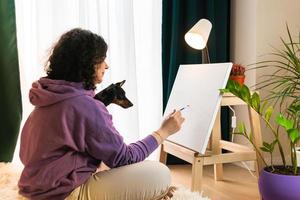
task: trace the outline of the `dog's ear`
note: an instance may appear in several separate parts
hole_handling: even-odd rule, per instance
[[[122,86],[125,82],[127,80],[124,80],[115,84],[119,85],[121,88]]]
[[[103,90],[103,91],[107,91],[110,90],[115,87],[114,85],[116,84],[110,84],[109,86],[104,89]]]

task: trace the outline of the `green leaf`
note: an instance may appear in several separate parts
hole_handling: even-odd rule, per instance
[[[242,122],[238,124],[238,128],[239,132],[244,133],[245,135],[246,131],[246,128],[244,123]]]
[[[272,153],[274,151],[274,147],[277,142],[277,140],[275,140],[271,143],[263,142],[263,146],[259,148],[263,151]]]
[[[287,130],[289,137],[292,143],[295,143],[298,139],[299,141],[299,137],[300,137],[298,129],[292,128],[294,129],[291,129]]]
[[[271,106],[269,107],[268,108],[265,113],[265,117],[266,121],[270,122],[269,121],[273,112],[273,107]]]
[[[222,94],[230,92],[230,90],[228,89],[219,89],[220,93]]]
[[[227,89],[233,94],[236,96],[241,98],[240,91],[241,87],[237,82],[230,80],[228,80],[226,88]]]
[[[268,149],[270,149],[270,144],[266,142],[263,142],[263,146],[267,148]]]
[[[249,88],[245,85],[243,85],[240,90],[241,99],[243,99],[246,103],[250,103],[250,96],[251,96]]]
[[[226,87],[226,89],[230,89],[228,90],[232,91],[234,87],[234,82],[232,80],[228,80]]]
[[[300,102],[298,103],[297,101],[296,103],[292,103],[288,108],[288,109],[291,113],[295,115],[296,114],[299,112],[300,112]]]
[[[277,124],[278,124],[283,127],[287,130],[291,129],[293,128],[294,122],[292,119],[288,119],[286,118],[281,114],[279,114],[276,118],[275,120]]]
[[[260,108],[260,99],[259,95],[255,92],[254,92],[251,98],[251,107],[258,112],[259,112]]]
[[[258,113],[263,113],[265,108],[269,103],[266,99],[260,108],[260,112]]]
[[[244,135],[244,133],[242,132],[235,132],[232,134],[239,135]]]
[[[260,147],[261,150],[265,152],[270,152],[270,150],[265,147]]]

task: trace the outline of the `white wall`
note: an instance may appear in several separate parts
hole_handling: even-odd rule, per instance
[[[300,11],[299,13],[300,4],[300,0],[291,0],[287,1],[279,0],[231,0],[231,61],[237,63],[248,65],[259,61],[263,59],[263,55],[273,52],[272,46],[273,47],[281,49],[280,37],[287,38],[286,23],[288,23],[292,36],[297,37],[300,31]],[[248,86],[252,86],[259,80],[261,75],[265,73],[265,71],[252,71],[246,73],[246,83]],[[238,121],[246,121],[248,125],[247,118],[247,110],[241,107],[236,109],[238,118]],[[269,131],[265,128],[265,124],[261,123],[262,133],[264,141],[271,141],[272,137]],[[246,141],[240,138],[236,137],[236,142],[241,143],[246,143]],[[279,158],[278,150],[275,153],[275,162],[278,162]],[[266,96],[263,91],[259,91],[262,96]],[[285,147],[287,144],[287,140],[283,138]],[[286,152],[288,152],[287,147]]]
[[[291,0],[287,1],[277,0],[259,0],[257,4],[257,27],[256,31],[257,39],[256,41],[257,51],[256,53],[257,61],[261,60],[262,55],[270,52],[274,52],[274,47],[279,49],[283,49],[283,46],[280,40],[281,36],[284,40],[288,37],[286,28],[286,24],[288,24],[291,34],[293,38],[298,38],[300,30],[300,14],[299,10],[300,6],[300,0]],[[283,133],[281,139],[283,142],[285,153],[289,158],[290,153],[288,148],[289,144],[287,137],[285,133]],[[270,131],[265,129],[262,125],[263,135],[263,139],[267,141],[271,141],[272,137]],[[257,71],[256,76],[259,81],[262,79],[259,79],[262,74],[266,74],[266,69],[261,71]],[[278,150],[276,148],[275,157],[275,162],[281,162]],[[260,95],[265,96],[266,94],[263,90]],[[270,74],[270,70],[267,73]]]
[[[256,0],[232,0],[231,3],[231,36],[230,40],[231,44],[230,43],[231,51],[230,53],[231,57],[231,61],[245,65],[251,64],[251,63],[255,62],[256,58],[256,31],[257,27],[256,22],[256,9],[257,5]],[[255,84],[256,75],[255,71],[247,71],[246,74],[246,81],[245,79],[246,84],[250,86]]]

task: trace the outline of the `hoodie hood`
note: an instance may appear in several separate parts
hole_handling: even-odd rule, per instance
[[[47,106],[60,102],[67,99],[72,98],[79,96],[85,95],[93,97],[95,96],[95,94],[93,90],[88,90],[84,89],[83,84],[82,82],[71,82],[63,80],[54,80],[46,78],[42,78],[32,84],[32,88],[30,89],[29,96],[30,101],[33,105],[38,107]]]

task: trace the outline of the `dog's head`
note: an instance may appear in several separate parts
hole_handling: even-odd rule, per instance
[[[122,86],[125,82],[125,80],[122,81],[114,84],[112,84],[103,90],[96,94],[94,98],[99,100],[104,103],[105,106],[107,106],[112,103],[116,104],[124,108],[128,108],[132,106],[134,106],[133,105],[127,97],[126,98],[125,92],[122,88]]]

